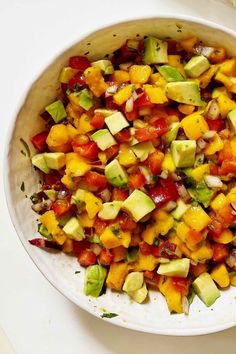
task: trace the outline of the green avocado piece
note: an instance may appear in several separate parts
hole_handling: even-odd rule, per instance
[[[96,264],[97,265],[92,265],[87,268],[86,271],[85,275],[84,292],[86,296],[98,297],[100,295],[106,276],[107,272],[106,268],[105,268],[100,265]]]
[[[114,186],[119,187],[123,187],[127,185],[128,180],[128,176],[126,171],[120,164],[117,159],[115,159],[109,163],[105,168],[105,175],[109,183]]]
[[[50,172],[50,168],[47,165],[44,157],[44,153],[40,154],[37,154],[32,157],[32,161],[31,159],[33,165],[46,174],[48,174]]]
[[[209,307],[215,302],[218,297],[220,297],[220,292],[219,290],[212,279],[209,273],[204,272],[194,280],[192,284],[194,289],[196,293],[203,302],[204,302],[207,307]]]
[[[104,74],[106,75],[111,74],[114,72],[114,68],[111,61],[106,59],[101,59],[103,60],[99,60],[91,63],[91,64],[93,67],[97,67],[100,68],[100,69],[103,73]]]
[[[206,184],[203,182],[196,184],[196,186],[191,188],[188,188],[188,191],[193,198],[197,201],[203,204],[203,205],[206,209],[210,204],[212,198],[214,194],[214,192],[213,190],[208,188]]]
[[[161,65],[163,66],[159,66],[158,69],[159,73],[164,77],[167,82],[174,82],[181,81],[185,81],[184,77],[182,75],[177,68],[173,67],[169,65]]]
[[[190,265],[190,259],[186,258],[181,258],[183,259],[177,259],[171,260],[167,263],[164,263],[160,265],[157,271],[158,274],[168,276],[175,276],[179,277],[186,278],[188,274]]]
[[[176,203],[177,203],[177,207],[171,212],[171,215],[175,218],[173,219],[179,220],[181,219],[185,212],[189,209],[191,205],[184,203],[184,201],[180,198],[179,198]]]
[[[92,94],[88,89],[84,89],[76,93],[76,96],[79,96],[79,105],[84,109],[87,111],[93,106],[94,102]]]
[[[45,110],[50,114],[53,119],[55,123],[58,123],[68,116],[66,112],[63,104],[61,100],[58,100],[54,102],[46,107]]]
[[[143,218],[146,215],[155,209],[155,205],[153,201],[148,195],[141,191],[136,189],[130,195],[127,199],[123,202],[122,209],[132,216],[133,218],[136,222]]]
[[[221,86],[223,87],[217,87],[213,89],[212,94],[212,98],[214,99],[218,98],[221,94],[226,94],[227,96],[227,90],[225,86]]]
[[[55,201],[57,196],[57,192],[53,189],[48,189],[50,190],[45,190],[43,191],[51,201]]]
[[[64,227],[69,220],[73,217],[73,213],[70,211],[66,213],[59,217],[57,217],[58,223],[59,221],[59,226]]]
[[[138,248],[136,247],[130,247],[127,251],[126,257],[126,261],[129,263],[135,262],[137,260],[138,256]]]
[[[51,239],[52,238],[51,235],[47,229],[43,224],[39,224],[38,227],[38,232],[44,237],[48,239]]]
[[[85,197],[86,191],[82,189],[78,188],[80,189],[78,189],[74,192],[72,196],[71,201],[72,204],[76,204],[77,208],[79,209],[83,208],[83,207],[85,204]]]
[[[236,133],[236,108],[235,108],[229,112],[227,117],[231,131],[234,133]]]
[[[136,302],[141,304],[146,298],[148,294],[148,289],[147,291],[146,283],[143,283],[143,284],[141,288],[134,291],[129,291],[128,294],[132,299],[133,300]]]
[[[149,65],[149,64],[168,63],[168,59],[167,46],[168,48],[167,42],[161,40],[157,38],[150,36],[144,39],[144,52],[143,63]]]
[[[66,156],[64,153],[60,152],[53,152],[49,153],[44,153],[44,158],[47,165],[50,169],[60,170],[63,166],[64,167],[66,160]]]
[[[174,163],[176,167],[189,167],[193,166],[195,161],[196,145],[196,141],[194,140],[173,140],[171,144],[171,153]]]
[[[80,241],[85,237],[83,228],[76,217],[72,217],[66,224],[63,228],[63,230],[68,236],[68,237],[77,241]]]
[[[92,134],[91,136],[92,140],[94,140],[100,149],[103,151],[112,146],[112,145],[118,144],[108,129],[101,129]]]
[[[98,217],[104,220],[112,220],[116,218],[120,210],[123,203],[122,201],[115,201],[111,202],[103,203],[102,207],[98,214]]]
[[[131,146],[132,151],[134,152],[136,156],[140,161],[141,162],[147,159],[148,155],[153,152],[155,151],[155,149],[152,143],[150,141],[148,142],[142,142]]]
[[[186,73],[188,77],[194,78],[198,77],[210,67],[210,64],[208,60],[205,56],[201,55],[197,56],[192,57],[184,67],[185,73]]]
[[[121,131],[123,129],[129,126],[129,123],[121,112],[118,112],[114,113],[105,118],[105,122],[109,129],[112,134],[114,135]]]
[[[168,131],[163,137],[165,145],[169,145],[172,141],[176,139],[178,132],[180,124],[179,122],[174,122],[169,125]]]
[[[143,284],[144,279],[143,272],[131,272],[126,276],[124,284],[122,290],[126,292],[135,291],[141,288]]]
[[[182,103],[197,106],[201,106],[203,105],[203,101],[201,99],[199,86],[196,82],[192,81],[184,81],[182,82],[171,82],[166,85],[166,94],[168,98],[180,103]]]
[[[117,112],[117,110],[113,110],[102,108],[98,108],[94,110],[95,113],[99,113],[104,115],[104,117],[107,117]]]

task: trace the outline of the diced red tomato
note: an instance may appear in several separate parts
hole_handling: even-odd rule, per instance
[[[144,93],[139,97],[137,99],[134,103],[134,107],[139,109],[142,108],[146,108],[150,107],[150,108],[154,107],[154,104],[152,103],[151,102],[148,95],[145,93]]]
[[[157,207],[160,207],[166,203],[170,201],[174,201],[178,199],[179,195],[175,184],[172,180],[168,178],[169,179],[163,180],[165,179],[161,179],[160,184],[156,187],[154,187],[149,190],[149,194],[155,203]]]
[[[228,160],[230,161],[233,157],[233,154],[231,144],[229,140],[225,140],[224,143],[223,149],[219,152],[218,159],[218,163],[222,163],[223,161]]]
[[[234,216],[233,214],[233,210],[231,206],[229,205],[227,205],[223,208],[219,210],[218,209],[217,216],[218,220],[222,223],[223,227],[227,228],[230,225],[235,222],[236,218],[235,214]]]
[[[87,68],[91,66],[91,64],[87,57],[83,56],[73,56],[69,58],[69,66],[72,68],[77,69],[83,71]]]
[[[156,129],[158,136],[159,137],[165,134],[168,130],[168,124],[166,119],[162,117],[157,119],[153,122],[153,124],[156,128]]]
[[[190,284],[188,279],[186,278],[176,277],[172,277],[172,283],[176,291],[180,292],[182,296],[187,296],[189,292],[189,286]]]
[[[106,106],[108,109],[115,110],[120,110],[120,106],[117,105],[113,100],[113,96],[110,96],[106,98]]]
[[[97,259],[96,255],[93,251],[89,249],[85,249],[79,254],[78,258],[78,262],[79,262],[81,266],[85,267],[96,264]]]
[[[137,129],[135,133],[135,135],[136,137],[139,142],[145,142],[150,141],[158,137],[158,133],[156,128],[152,126],[148,126],[146,127]]]
[[[117,145],[114,145],[110,147],[104,151],[106,155],[107,159],[112,159],[116,157],[118,155],[119,151],[119,144],[115,144]]]
[[[85,87],[87,86],[84,80],[84,78],[81,72],[77,73],[72,79],[70,79],[67,85],[67,88],[72,89],[70,90],[74,90],[77,86],[78,88],[81,87]]]
[[[93,186],[95,186],[99,188],[104,189],[107,185],[107,180],[105,176],[100,174],[96,172],[90,171],[88,171],[85,175],[85,179],[87,183]]]
[[[99,129],[103,127],[105,123],[105,118],[103,114],[99,113],[95,113],[90,122],[90,123],[94,128]]]
[[[140,252],[144,255],[146,256],[151,255],[152,255],[153,249],[152,245],[150,245],[144,241],[141,241],[139,245]]]
[[[218,176],[219,174],[219,169],[218,165],[214,164],[216,163],[210,162],[209,161],[210,174],[213,175]]]
[[[168,47],[168,55],[173,55],[177,54],[177,43],[176,41],[172,39],[168,39],[167,41]]]
[[[35,148],[40,152],[45,152],[45,151],[47,147],[46,141],[48,134],[49,133],[45,131],[38,134],[37,134],[31,138],[31,141]]]
[[[110,265],[113,261],[113,254],[110,252],[111,251],[105,248],[103,248],[100,253],[98,259],[99,259],[99,263],[102,265],[106,266]]]
[[[136,222],[128,215],[124,213],[123,213],[119,215],[117,219],[122,230],[125,231],[133,231],[137,226]]]
[[[56,171],[52,171],[48,174],[45,174],[44,177],[44,182],[42,187],[43,191],[45,189],[52,189],[59,190],[61,189],[63,185],[61,181],[61,177]]]
[[[128,181],[130,187],[134,189],[136,189],[140,188],[145,185],[146,181],[145,177],[144,176],[139,169],[135,174],[130,175]]]
[[[128,190],[126,190],[122,188],[115,187],[112,192],[112,200],[124,201],[125,200],[128,198],[129,194]]]
[[[216,219],[218,218],[213,217],[211,222],[208,226],[209,231],[209,235],[214,238],[215,238],[219,237],[224,230],[224,228],[222,224],[219,220]]]
[[[223,161],[221,166],[219,170],[219,174],[222,176],[227,174],[229,173],[236,174],[236,159],[234,160],[225,160]]]
[[[124,111],[124,113],[128,121],[133,121],[137,119],[138,119],[139,115],[138,109],[134,108],[133,111],[129,112]]]
[[[165,106],[165,110],[168,116],[172,116],[174,115],[180,118],[181,116],[181,114],[177,108],[175,108],[167,106],[166,108]]]
[[[154,286],[158,286],[159,280],[160,280],[160,276],[161,275],[157,274],[156,270],[152,270],[154,271],[144,271],[144,274],[145,282],[150,285]]]
[[[221,262],[225,261],[225,260],[229,255],[230,251],[229,250],[229,246],[227,244],[223,244],[215,243],[212,245],[213,253],[213,261],[217,262]]]
[[[93,141],[89,141],[88,143],[82,144],[72,143],[73,148],[74,152],[78,153],[79,155],[88,159],[93,160],[97,159],[99,150],[97,144]]]
[[[57,218],[63,215],[67,212],[72,208],[72,204],[70,202],[69,198],[65,198],[63,199],[59,199],[52,203],[51,209],[53,210]]]
[[[124,129],[115,135],[115,139],[120,143],[128,142],[131,138],[131,135],[129,129]]]
[[[109,222],[101,219],[98,217],[97,216],[94,224],[95,231],[97,235],[101,235],[105,229],[106,229],[109,224]]]
[[[73,250],[72,252],[77,256],[84,250],[89,249],[90,245],[90,242],[85,239],[81,241],[78,241],[72,240],[72,250]]]
[[[151,154],[150,154],[148,158],[145,162],[145,164],[147,164],[150,169],[151,172],[154,176],[159,174],[161,171],[162,163],[164,158],[164,154],[163,153],[159,151],[156,151]]]
[[[223,128],[224,130],[225,124],[225,120],[221,119],[216,119],[214,120],[210,119],[206,119],[208,125],[210,130],[214,130],[218,132],[220,132]]]

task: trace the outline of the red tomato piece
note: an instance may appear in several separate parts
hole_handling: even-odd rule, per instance
[[[110,96],[106,98],[106,106],[108,109],[115,110],[120,110],[120,106],[117,105],[113,100],[113,96]]]
[[[104,189],[107,185],[107,180],[105,176],[100,174],[96,172],[90,171],[88,171],[85,175],[85,179],[87,183],[93,186],[95,186],[99,188]]]
[[[85,240],[79,241],[72,240],[72,248],[73,252],[77,257],[83,250],[88,249],[89,249],[91,244],[90,243],[90,242],[84,239]]]
[[[38,134],[37,134],[31,138],[31,141],[34,147],[40,152],[45,152],[47,147],[46,141],[48,134],[49,133],[45,131]]]
[[[78,262],[79,262],[81,266],[85,267],[96,264],[97,259],[96,255],[93,251],[89,249],[85,249],[79,254],[78,258]]]
[[[170,201],[174,201],[178,199],[179,195],[175,184],[172,180],[168,178],[169,179],[163,180],[165,179],[161,179],[160,183],[161,184],[156,187],[154,187],[149,190],[149,194],[155,203],[157,207],[160,207],[166,203]]]
[[[83,56],[73,56],[69,58],[69,66],[72,68],[77,69],[83,71],[87,68],[91,66],[91,64],[87,57]]]
[[[158,175],[161,172],[163,159],[164,159],[164,155],[163,153],[159,151],[156,151],[149,155],[149,156],[145,163],[147,164],[150,169],[152,174],[154,175]]]
[[[137,99],[134,103],[134,107],[139,109],[141,108],[145,108],[143,107],[148,108],[148,107],[150,108],[154,107],[154,104],[152,103],[151,102],[148,95],[145,93],[144,93],[139,97]]]
[[[84,80],[84,78],[82,74],[81,73],[77,73],[71,80],[70,79],[67,85],[67,89],[68,88],[72,90],[76,89],[76,87],[80,88],[81,87],[85,87],[87,86]]]
[[[230,161],[233,157],[233,154],[231,144],[229,140],[225,140],[224,143],[223,149],[219,152],[218,159],[218,163],[222,163],[223,161],[228,160]]]
[[[149,256],[147,255],[152,255],[153,249],[152,245],[150,245],[144,241],[141,241],[139,245],[140,252],[144,255]]]
[[[128,215],[124,213],[123,213],[119,215],[117,219],[122,230],[125,231],[133,231],[137,226],[136,222]]]
[[[109,224],[109,222],[101,219],[98,217],[97,217],[94,224],[95,231],[97,235],[101,235],[105,229],[106,229]]]
[[[66,198],[64,199],[59,199],[52,203],[51,209],[53,210],[57,218],[63,215],[67,212],[72,208],[72,205],[68,199],[70,199],[71,198]]]
[[[221,222],[215,218],[212,218],[212,220],[210,224],[208,226],[209,231],[209,235],[214,238],[215,238],[219,237],[224,230],[224,228]]]
[[[99,129],[103,127],[105,123],[105,118],[103,114],[99,113],[95,113],[90,122],[90,123],[94,128]]]
[[[221,119],[216,119],[214,120],[210,119],[206,119],[208,125],[210,130],[214,130],[218,132],[219,132],[224,129],[225,125],[225,120]]]
[[[172,277],[172,281],[173,287],[174,287],[176,291],[180,292],[182,296],[187,296],[189,292],[189,286],[190,284],[188,279],[186,278],[176,277]]]
[[[100,253],[98,259],[99,259],[99,263],[102,265],[106,266],[110,265],[113,261],[113,257],[114,258],[112,253],[108,249],[104,248],[103,248]]]
[[[140,188],[145,185],[146,181],[145,177],[144,176],[139,169],[135,174],[130,175],[128,181],[130,187],[134,189],[136,189]]]
[[[42,188],[43,189],[51,189],[60,190],[63,186],[63,184],[61,182],[61,176],[54,171],[47,174],[45,174],[44,177],[44,182]]]
[[[167,41],[168,47],[168,55],[176,55],[177,53],[177,43],[176,41],[172,39],[168,39]]]
[[[138,119],[139,115],[138,109],[134,108],[134,110],[130,112],[128,112],[124,111],[124,113],[128,121],[135,121],[133,120]]]
[[[168,124],[166,119],[162,117],[160,118],[159,118],[153,122],[153,124],[156,128],[157,133],[159,137],[165,134],[168,130]]]
[[[123,130],[116,134],[115,136],[116,140],[120,143],[128,142],[131,138],[131,135],[129,129],[123,129]]]
[[[143,142],[150,141],[158,137],[158,133],[156,128],[152,126],[148,126],[146,127],[137,129],[135,133],[135,135],[137,139],[139,142]]]
[[[218,176],[219,174],[219,169],[218,165],[215,164],[211,162],[209,162],[210,174],[213,175]]]
[[[118,155],[119,151],[119,144],[115,144],[117,145],[114,145],[105,150],[104,151],[106,155],[107,159],[112,159],[116,157]]]
[[[223,244],[215,243],[212,245],[213,253],[213,261],[217,262],[221,262],[225,261],[225,260],[229,255],[230,254],[229,247],[227,244]]]
[[[122,188],[115,187],[112,192],[112,200],[123,201],[127,199],[129,195],[129,192],[126,190]]]
[[[90,142],[84,144],[80,144],[72,143],[73,148],[74,152],[78,153],[80,156],[93,160],[97,159],[99,150],[97,145],[95,142],[91,141],[88,141]]]
[[[236,160],[224,160],[222,163],[222,164],[219,170],[219,174],[222,176],[227,174],[229,173],[236,174]]]

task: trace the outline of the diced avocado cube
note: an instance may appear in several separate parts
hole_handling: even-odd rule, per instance
[[[104,117],[107,117],[117,112],[117,110],[112,110],[103,108],[99,108],[94,110],[95,113],[99,113],[104,115]]]
[[[174,163],[176,167],[189,167],[193,166],[195,161],[196,145],[196,141],[194,140],[173,140],[171,144],[171,153]]]
[[[97,67],[100,68],[100,69],[103,73],[104,74],[106,75],[111,74],[114,72],[114,68],[111,61],[106,59],[101,59],[103,60],[99,60],[91,63],[91,64],[93,67]]]
[[[135,291],[132,291],[128,292],[128,294],[132,299],[133,300],[138,303],[140,303],[140,304],[144,302],[148,294],[148,289],[147,291],[146,283],[144,283],[142,287],[139,289]]]
[[[92,140],[94,140],[100,149],[103,151],[112,146],[113,145],[117,144],[117,143],[112,135],[109,131],[108,129],[101,129],[92,134],[91,136]]]
[[[100,265],[96,264],[97,265],[92,265],[87,268],[86,270],[84,288],[84,292],[86,296],[90,296],[97,297],[99,296],[102,290],[103,286],[106,276],[107,272],[106,268],[105,268]]]
[[[76,217],[72,217],[66,224],[63,228],[63,230],[68,236],[68,237],[77,241],[81,241],[84,237],[85,236],[84,233],[83,227],[81,226],[77,218]]]
[[[192,284],[194,289],[196,293],[203,302],[204,302],[207,307],[209,307],[215,302],[218,297],[220,297],[220,292],[219,290],[212,279],[209,273],[204,272],[194,280]]]
[[[80,107],[81,107],[87,111],[93,106],[94,102],[92,94],[88,89],[84,89],[80,91],[75,93],[76,97],[77,95],[79,99],[79,103]]]
[[[185,73],[186,73],[188,77],[194,78],[198,77],[210,67],[210,64],[208,60],[205,56],[201,55],[197,56],[192,57],[184,67]]]
[[[129,126],[129,123],[121,112],[117,112],[105,118],[105,122],[109,129],[112,134],[114,135],[116,134],[123,129]]]
[[[65,165],[66,161],[66,156],[64,153],[60,152],[52,152],[50,153],[44,153],[44,158],[47,165],[50,169],[60,170]]]
[[[78,189],[74,192],[72,196],[71,201],[72,204],[76,204],[77,208],[80,209],[84,206],[85,202],[85,198],[86,192],[85,190],[78,188],[80,189]]]
[[[147,159],[148,155],[155,151],[155,149],[152,143],[150,142],[142,142],[131,146],[132,151],[134,152],[136,156],[141,162]]]
[[[66,213],[59,217],[57,217],[58,223],[59,221],[59,226],[62,227],[64,227],[69,220],[73,217],[73,213],[69,211],[69,212]]]
[[[115,159],[109,163],[105,168],[105,175],[109,183],[114,186],[119,187],[123,187],[127,185],[128,180],[128,176],[126,171],[120,164],[117,159]]]
[[[159,73],[164,77],[167,82],[174,82],[181,81],[185,81],[184,77],[182,75],[177,68],[173,67],[169,65],[161,65],[163,66],[159,66],[158,69]]]
[[[99,212],[98,215],[98,217],[104,220],[112,220],[116,218],[120,210],[123,203],[122,201],[115,201],[111,202],[103,203],[102,207]]]
[[[170,124],[169,127],[168,131],[163,137],[165,144],[165,145],[169,145],[172,141],[176,139],[180,125],[180,123],[178,122],[174,122]]]
[[[141,288],[143,284],[144,279],[143,272],[131,272],[126,276],[124,284],[122,290],[126,292],[135,291]]]
[[[74,69],[70,67],[63,67],[60,74],[59,79],[60,83],[64,83],[66,84],[78,73],[78,69]]]
[[[227,91],[226,87],[224,86],[220,87],[217,87],[213,89],[212,94],[212,98],[214,99],[218,98],[221,94],[226,94],[226,95],[228,94]]]
[[[167,263],[164,263],[160,265],[157,271],[158,274],[168,276],[175,276],[179,277],[186,278],[188,274],[190,265],[190,259],[186,258],[181,258],[183,259],[177,259],[171,260]]]
[[[144,52],[143,63],[149,65],[149,64],[168,63],[168,59],[167,46],[168,48],[167,42],[161,40],[157,38],[151,36],[144,39]]]
[[[50,190],[45,190],[43,191],[51,201],[55,201],[57,196],[57,192],[53,189],[48,189]]]
[[[177,206],[171,213],[171,215],[175,218],[173,219],[180,220],[184,214],[189,208],[192,205],[186,204],[185,204],[183,200],[180,197],[177,201]]]
[[[155,205],[153,201],[148,195],[141,191],[136,189],[130,195],[127,199],[123,202],[122,209],[132,216],[133,218],[136,222],[143,218],[146,215],[155,209]]]
[[[50,168],[47,165],[44,157],[44,153],[42,154],[37,154],[32,157],[32,161],[31,159],[33,165],[46,174],[47,174],[50,172]]]
[[[236,134],[236,108],[232,110],[228,113],[228,116],[227,116],[230,128],[234,134],[235,132]]]
[[[48,239],[51,239],[51,235],[47,229],[43,224],[39,224],[38,227],[38,232],[44,237]]]
[[[168,98],[178,102],[181,103],[197,106],[202,106],[203,104],[200,94],[199,86],[196,82],[192,81],[186,81],[182,82],[171,82],[166,85],[166,94]]]
[[[203,205],[206,209],[210,204],[212,198],[214,194],[214,192],[212,189],[208,188],[206,184],[203,182],[196,184],[196,186],[194,187],[188,188],[188,191],[192,198],[193,198],[197,201],[203,204]]]
[[[55,122],[56,123],[58,123],[68,116],[66,112],[63,104],[61,100],[58,100],[54,102],[46,107],[45,109],[51,116]]]

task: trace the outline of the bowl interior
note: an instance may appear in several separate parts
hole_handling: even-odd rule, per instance
[[[97,299],[90,299],[83,295],[83,289],[84,269],[81,269],[76,260],[63,254],[50,254],[28,244],[28,240],[37,235],[37,216],[31,209],[31,203],[29,198],[37,189],[37,184],[40,178],[32,167],[24,145],[22,139],[28,144],[32,155],[35,153],[30,141],[31,136],[40,131],[42,123],[38,117],[43,108],[54,99],[59,88],[58,77],[61,68],[66,64],[68,57],[78,54],[87,54],[91,60],[99,59],[112,52],[124,43],[125,39],[148,35],[154,35],[160,38],[170,37],[178,40],[196,35],[207,44],[225,47],[230,55],[236,55],[236,38],[232,33],[223,30],[216,26],[184,19],[166,18],[150,18],[121,23],[96,31],[66,50],[49,65],[33,84],[29,90],[16,119],[9,142],[6,173],[6,192],[9,208],[13,223],[20,238],[27,251],[38,267],[51,283],[76,304],[93,314],[100,317],[104,309],[120,315],[110,321],[118,325],[147,332],[175,335],[187,335],[208,333],[235,326],[236,314],[235,288],[224,291],[221,296],[211,308],[208,308],[196,297],[190,309],[190,316],[180,315],[170,315],[165,302],[161,295],[151,291],[149,303],[142,305],[132,303],[125,294],[117,294],[110,291]],[[25,186],[25,191],[21,191],[22,181]],[[82,273],[75,275],[75,271],[80,269]]]

